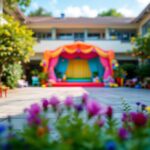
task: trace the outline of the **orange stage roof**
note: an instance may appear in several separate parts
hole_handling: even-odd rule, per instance
[[[108,51],[105,51],[100,48],[93,45],[87,44],[83,42],[76,42],[72,44],[68,44],[60,47],[53,51],[46,50],[44,54],[44,58],[48,58],[46,57],[51,58],[58,57],[62,52],[66,52],[70,54],[72,54],[80,50],[80,52],[87,54],[93,51],[94,49],[96,53],[100,56],[106,58],[110,57],[110,54],[113,59],[114,57],[114,52],[112,50]]]

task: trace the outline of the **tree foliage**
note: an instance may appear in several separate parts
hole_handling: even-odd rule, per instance
[[[0,26],[0,76],[1,76],[3,71],[3,67],[9,64],[12,64],[20,62],[28,62],[30,58],[30,57],[34,55],[33,44],[34,46],[35,41],[32,36],[33,34],[33,32],[31,30],[27,29],[27,27],[23,25],[19,25],[21,24],[17,21],[13,21],[15,20],[11,17],[5,16],[4,17],[7,22],[7,23],[4,24]]]
[[[150,77],[150,64],[146,63],[148,64],[144,64],[140,65],[137,71],[138,76],[142,79],[147,78],[145,77]]]
[[[15,8],[17,3],[17,5],[20,5],[18,6],[22,9],[21,10],[25,11],[25,9],[27,6],[28,8],[32,0],[3,0],[3,2],[5,6],[6,7]]]
[[[52,16],[52,13],[51,12],[47,12],[44,8],[40,7],[36,10],[35,11],[31,11],[29,14],[29,16]]]
[[[114,9],[110,9],[106,11],[101,12],[103,13],[98,14],[98,16],[110,16],[119,17],[123,17],[123,14],[122,14],[118,12]]]
[[[17,86],[18,81],[21,77],[23,74],[23,69],[21,64],[20,64],[14,63],[16,64],[8,64],[8,65],[4,67],[3,71],[4,83],[5,84],[11,88],[13,88]]]
[[[146,35],[142,37],[140,36],[136,38],[135,45],[132,52],[134,54],[132,55],[140,58],[143,60],[148,59],[150,58],[150,30]]]

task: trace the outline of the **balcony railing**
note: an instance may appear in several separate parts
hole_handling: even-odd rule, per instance
[[[129,42],[122,42],[119,40],[85,40],[84,42],[89,44],[94,45],[101,48],[105,50],[113,50],[118,53],[127,52],[127,51],[132,49],[132,44]],[[45,51],[46,50],[54,50],[59,47],[64,45],[73,43],[75,41],[73,40],[40,40],[34,47],[35,52],[40,53]]]

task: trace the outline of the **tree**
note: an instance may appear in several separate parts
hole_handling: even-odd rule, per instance
[[[29,14],[29,16],[52,16],[51,12],[49,12],[45,11],[42,7],[39,7],[37,10],[33,11],[32,10]]]
[[[22,9],[21,10],[25,11],[25,9],[27,6],[28,8],[32,0],[2,0],[4,4],[5,7],[14,8],[16,8],[16,5],[20,5],[18,6]]]
[[[135,47],[134,45],[132,52],[134,57],[135,56],[141,58],[142,62],[146,59],[149,59],[150,57],[150,30],[146,35],[142,37],[140,36],[136,38],[135,43]]]
[[[33,32],[31,30],[27,29],[27,27],[23,25],[19,25],[21,24],[17,21],[13,21],[15,20],[11,17],[5,16],[4,17],[7,22],[7,23],[4,24],[0,26],[0,80],[3,73],[3,68],[9,64],[19,63],[20,62],[28,62],[30,57],[34,55],[33,44],[34,46],[35,41],[32,36],[33,34]]]
[[[118,12],[114,9],[110,9],[106,11],[101,12],[103,13],[98,14],[98,16],[110,16],[119,17],[123,17],[123,14],[122,14]]]
[[[2,75],[3,83],[11,88],[13,88],[17,86],[18,80],[22,77],[23,73],[23,69],[21,64],[16,63],[14,64],[8,64],[8,65],[4,67],[3,72],[3,77]]]

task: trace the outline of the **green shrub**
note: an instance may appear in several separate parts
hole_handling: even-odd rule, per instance
[[[34,76],[38,76],[39,75],[39,71],[37,69],[33,69],[31,72],[31,75]]]
[[[140,66],[137,70],[137,72],[138,76],[142,79],[148,77],[150,77],[150,64],[144,64]]]
[[[10,64],[4,67],[3,78],[5,78],[5,81],[4,81],[6,85],[10,87],[11,88],[13,88],[17,86],[17,83],[18,81],[21,77],[23,73],[23,70],[21,65],[19,64]]]
[[[39,76],[40,81],[45,80],[46,81],[48,77],[48,74],[44,72],[40,72],[42,73],[39,73],[38,78]]]
[[[137,76],[137,69],[138,67],[134,64],[128,63],[126,63],[121,66],[126,72],[127,74],[126,78],[127,77],[128,78],[132,78],[136,76]]]
[[[117,78],[124,78],[126,75],[126,71],[121,67],[119,67],[115,69],[114,72],[114,77]]]

